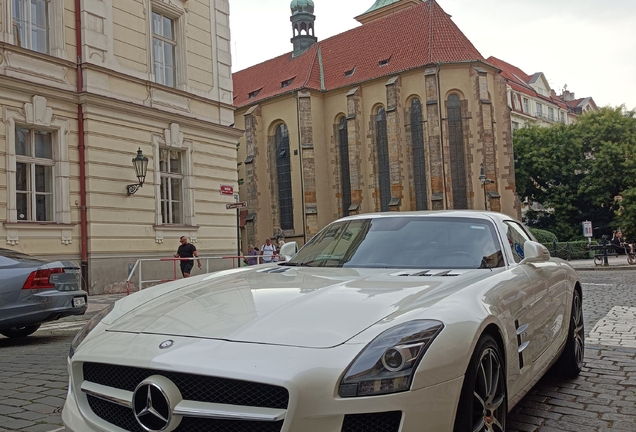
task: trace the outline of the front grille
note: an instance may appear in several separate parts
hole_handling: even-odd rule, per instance
[[[206,432],[210,431],[221,432],[280,432],[284,421],[272,422],[241,421],[239,420],[223,420],[203,418],[184,417],[174,432]],[[106,401],[90,395],[87,395],[88,402],[91,409],[98,417],[124,430],[131,432],[145,432],[143,428],[137,423],[132,409]]]
[[[116,388],[133,392],[142,381],[153,375],[160,375],[169,379],[177,386],[184,400],[244,406],[283,409],[287,409],[289,398],[289,394],[286,388],[273,385],[230,379],[174,372],[140,368],[87,362],[83,364],[84,380],[110,387]]]
[[[342,428],[342,432],[398,432],[400,426],[402,415],[402,411],[393,411],[389,412],[364,414],[359,414],[345,415],[345,416]]]

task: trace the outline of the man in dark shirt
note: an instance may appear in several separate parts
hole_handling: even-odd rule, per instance
[[[200,259],[198,259],[198,253],[195,246],[193,244],[189,243],[186,237],[182,236],[180,240],[181,245],[179,247],[176,254],[173,256],[176,258],[192,258],[197,257],[198,266],[201,270],[202,265]],[[180,265],[183,277],[185,278],[189,277],[194,264],[194,260],[181,260]]]

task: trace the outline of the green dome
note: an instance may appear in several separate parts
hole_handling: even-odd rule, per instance
[[[375,4],[368,10],[365,13],[365,14],[384,7],[397,2],[398,0],[376,0]]]
[[[306,12],[313,13],[314,9],[314,4],[312,0],[292,0],[290,7],[293,13],[294,12]]]

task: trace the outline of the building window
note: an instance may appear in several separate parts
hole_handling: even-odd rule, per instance
[[[183,224],[183,198],[184,194],[183,183],[184,178],[183,167],[183,152],[165,148],[161,148],[159,161],[161,182],[160,191],[162,224]]]
[[[13,34],[16,45],[38,52],[48,54],[49,50],[49,43],[48,39],[49,35],[48,4],[48,0],[13,0],[13,6],[12,10],[13,20]]]
[[[275,137],[275,156],[277,173],[278,189],[278,199],[280,219],[280,227],[284,230],[294,230],[293,217],[292,186],[291,176],[290,153],[290,149],[288,129],[285,124],[281,124],[276,128]]]
[[[15,127],[16,181],[16,201],[17,221],[54,221],[54,214],[53,171],[55,163],[53,157],[53,142],[51,133],[37,130]]]
[[[153,59],[153,70],[156,83],[171,87],[175,87],[176,79],[176,49],[177,45],[175,33],[175,21],[169,17],[153,11],[152,14],[152,39],[153,49],[152,53]]]
[[[342,212],[343,216],[347,216],[349,213],[349,208],[351,205],[351,191],[350,172],[349,157],[348,134],[347,122],[344,116],[340,118],[338,125],[338,142],[340,161],[341,190],[342,202]]]
[[[513,132],[519,129],[519,125],[520,126],[518,122],[513,121],[512,124],[512,130]]]
[[[387,124],[386,113],[383,107],[377,109],[376,120],[376,139],[378,163],[378,173],[380,193],[380,207],[381,211],[389,211],[389,204],[391,200],[390,177],[389,152],[388,147]]]
[[[528,98],[523,98],[523,112],[525,113],[529,113],[530,111],[529,106],[529,102]]]
[[[411,126],[412,153],[413,161],[414,183],[416,206],[416,210],[427,210],[426,168],[424,144],[423,123],[422,106],[420,100],[416,98],[412,101],[410,114]]]
[[[543,117],[543,108],[541,104],[539,103],[537,103],[536,106],[536,117],[540,118]]]
[[[548,107],[548,119],[551,121],[555,121],[556,119],[554,113],[554,109],[552,107]]]
[[[452,183],[453,205],[454,209],[467,209],[467,192],[464,143],[461,107],[461,102],[458,95],[452,93],[447,100],[447,112],[449,135],[450,157],[450,163]]]
[[[565,123],[565,116],[563,111],[560,111],[559,114],[560,119],[559,119],[561,123]]]

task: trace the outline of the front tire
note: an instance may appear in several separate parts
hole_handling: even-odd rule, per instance
[[[484,335],[480,339],[472,356],[465,377],[457,410],[453,432],[505,432],[507,416],[507,391],[503,358],[499,347],[493,337],[489,335]]]
[[[573,296],[572,308],[566,344],[557,364],[558,369],[561,374],[567,377],[577,377],[582,370],[584,359],[585,338],[584,333],[584,324],[582,308],[582,297],[579,291],[575,289]]]
[[[21,338],[26,337],[30,335],[39,329],[40,324],[33,325],[20,327],[12,327],[4,330],[0,330],[0,334],[1,334],[9,338]]]

